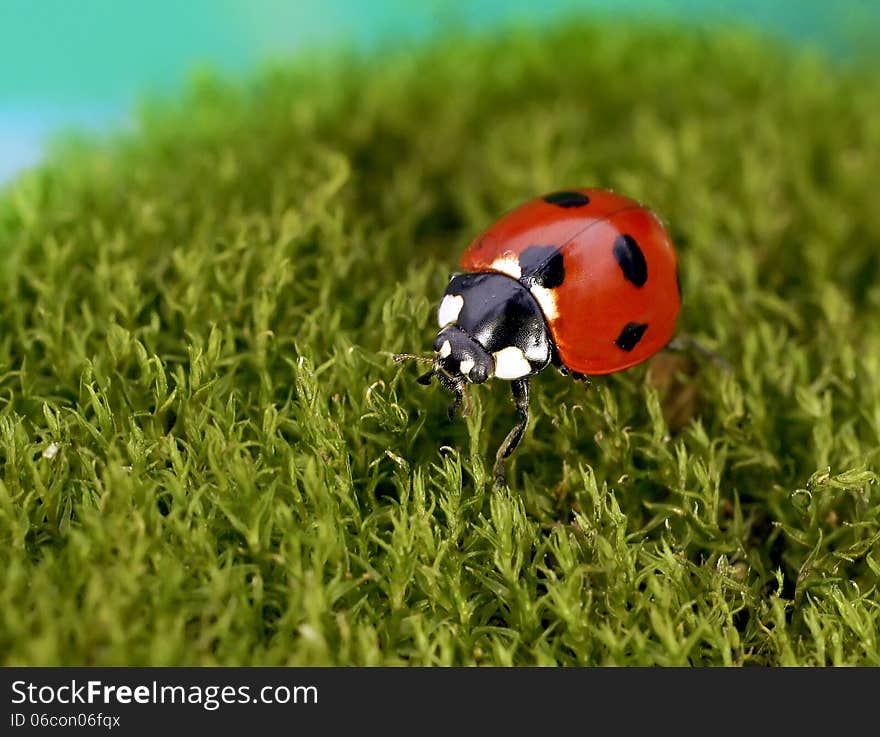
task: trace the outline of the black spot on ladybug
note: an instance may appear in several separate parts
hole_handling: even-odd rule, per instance
[[[521,281],[528,286],[535,285],[550,289],[558,287],[563,283],[565,276],[563,253],[555,246],[530,246],[523,251],[518,258],[521,269]]]
[[[638,287],[642,287],[646,282],[648,277],[646,260],[642,251],[635,239],[625,234],[616,238],[613,248],[613,254],[623,272],[626,279]]]
[[[567,191],[562,191],[549,194],[543,197],[544,201],[564,208],[582,207],[590,203],[589,197],[579,192]]]
[[[648,326],[647,324],[641,323],[629,322],[623,329],[614,343],[621,349],[628,352],[633,350],[642,338]]]

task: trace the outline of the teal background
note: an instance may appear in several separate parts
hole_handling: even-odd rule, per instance
[[[781,42],[818,47],[835,57],[845,58],[870,49],[880,34],[880,0],[741,0],[737,3],[718,0],[547,0],[538,3],[521,0],[460,0],[409,2],[402,0],[304,0],[300,2],[273,0],[157,0],[145,3],[129,0],[0,0],[0,182],[39,160],[48,134],[71,127],[98,130],[123,124],[135,101],[143,95],[174,93],[194,69],[207,67],[238,76],[271,59],[306,53],[320,47],[352,46],[368,52],[403,40],[421,42],[444,30],[465,29],[483,32],[503,24],[542,25],[572,12],[644,23],[660,18],[682,24],[714,27],[733,24],[753,26],[779,37]]]

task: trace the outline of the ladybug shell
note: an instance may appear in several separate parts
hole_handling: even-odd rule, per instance
[[[662,349],[673,335],[680,306],[680,294],[675,249],[658,217],[636,201],[606,190],[582,189],[554,193],[528,202],[511,211],[473,240],[460,259],[460,267],[472,272],[498,272],[517,279],[527,286],[541,307],[562,364],[572,371],[589,375],[609,374],[636,365]]]

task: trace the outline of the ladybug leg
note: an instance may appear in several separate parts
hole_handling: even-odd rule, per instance
[[[589,377],[584,374],[572,371],[561,363],[556,366],[560,374],[566,377],[570,376],[574,380],[588,386],[590,383]]]
[[[551,361],[552,365],[556,367],[560,374],[565,377],[571,376],[574,380],[588,385],[590,384],[589,377],[584,374],[572,371],[562,362],[555,345],[552,346]]]
[[[456,384],[454,390],[454,398],[447,408],[447,415],[450,421],[454,420],[460,409],[462,409],[462,416],[467,417],[470,413],[466,397],[463,388],[460,384]]]
[[[562,376],[567,376],[571,373],[570,369],[563,364],[560,358],[555,344],[551,344],[551,362],[554,367],[556,367],[559,372]]]
[[[497,452],[494,470],[496,485],[501,488],[506,485],[504,466],[504,460],[512,454],[520,442],[528,425],[529,417],[529,381],[527,377],[513,381],[511,386],[514,400],[519,414],[519,420],[507,436]]]
[[[467,417],[470,413],[470,406],[464,388],[464,381],[451,377],[443,371],[436,371],[435,375],[442,386],[454,395],[453,401],[448,406],[447,411],[447,415],[450,421],[454,420],[457,413],[461,408],[463,417]]]

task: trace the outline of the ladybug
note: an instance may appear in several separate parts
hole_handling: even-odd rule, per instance
[[[551,365],[577,379],[618,372],[645,361],[672,340],[681,301],[676,252],[659,218],[639,202],[602,188],[558,191],[532,200],[508,212],[471,242],[459,259],[464,273],[452,274],[438,308],[439,331],[434,342],[435,357],[429,359],[407,354],[394,355],[395,360],[413,359],[430,361],[433,367],[418,380],[426,386],[434,378],[455,396],[448,413],[451,420],[462,406],[467,415],[466,383],[480,384],[493,377],[510,381],[519,419],[498,449],[494,471],[497,485],[505,485],[504,462],[519,445],[529,421],[529,378]]]

